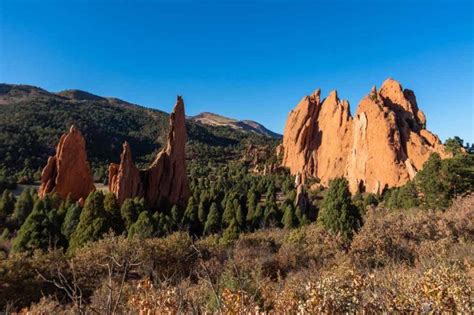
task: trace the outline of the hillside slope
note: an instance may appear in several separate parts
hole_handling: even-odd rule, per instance
[[[268,129],[261,124],[257,122],[250,120],[241,120],[241,121],[231,118],[226,117],[216,114],[208,112],[204,112],[190,118],[192,120],[208,126],[226,126],[239,131],[251,132],[257,134],[262,135],[273,138],[281,138],[282,136]]]
[[[35,171],[44,165],[48,156],[53,154],[60,135],[66,131],[73,123],[85,135],[87,145],[88,157],[94,169],[105,168],[109,163],[118,161],[123,142],[128,141],[133,151],[134,158],[139,166],[150,162],[156,152],[162,145],[168,130],[168,114],[159,110],[147,108],[114,98],[106,98],[83,91],[69,90],[55,94],[36,87],[21,85],[0,84],[0,167],[12,174],[26,168]],[[247,144],[272,143],[272,139],[257,134],[238,132],[230,127],[209,126],[200,124],[193,121],[187,121],[189,158],[196,158],[195,152],[201,152],[199,156],[205,159],[209,152],[226,148],[228,152],[237,146],[246,146]]]

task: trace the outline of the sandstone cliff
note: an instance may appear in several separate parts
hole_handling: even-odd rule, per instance
[[[426,117],[418,108],[415,95],[411,90],[403,89],[399,83],[392,79],[387,79],[378,92],[374,86],[369,95],[362,99],[353,118],[351,115],[348,102],[339,100],[337,93],[333,90],[325,100],[320,100],[320,90],[302,99],[295,109],[290,112],[285,128],[282,146],[283,158],[283,165],[289,168],[292,174],[300,174],[304,178],[308,176],[319,178],[323,185],[327,185],[330,179],[343,176],[348,179],[352,194],[360,191],[379,192],[388,187],[399,186],[411,179],[422,166],[432,152],[437,152],[443,157],[447,156],[443,146],[435,135],[426,130]]]
[[[165,200],[173,204],[185,206],[190,193],[186,171],[185,148],[187,137],[185,121],[184,103],[181,97],[178,97],[176,104],[170,118],[170,130],[165,148],[159,152],[155,160],[149,168],[144,170],[138,170],[133,162],[130,148],[127,142],[123,146],[123,151],[120,164],[111,164],[109,168],[109,190],[115,194],[119,203],[122,204],[125,199],[136,197],[143,197],[150,208],[156,208],[159,204]]]
[[[72,125],[70,131],[62,135],[56,150],[56,156],[50,156],[42,172],[41,179],[41,184],[39,190],[39,195],[41,199],[48,193],[56,192],[61,198],[65,199],[69,196],[74,201],[87,198],[90,192],[95,189],[90,167],[87,161],[87,157],[85,147],[85,140],[81,133]]]

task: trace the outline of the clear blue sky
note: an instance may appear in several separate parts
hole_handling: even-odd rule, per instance
[[[337,88],[340,97],[349,100],[353,111],[362,97],[368,93],[373,84],[379,86],[388,75],[402,82],[402,86],[415,90],[420,108],[427,114],[428,127],[442,138],[458,135],[470,142],[474,141],[473,51],[474,45],[473,1],[450,0],[362,1],[199,1],[26,1],[0,0],[0,82],[31,84],[53,91],[75,88],[106,96],[112,96],[169,112],[177,94],[183,94],[188,115],[209,111],[241,119],[253,119],[278,132],[282,132],[288,113],[303,96],[321,86],[324,95]]]

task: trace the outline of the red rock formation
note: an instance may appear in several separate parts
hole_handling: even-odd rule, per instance
[[[166,146],[163,150],[159,152],[155,160],[149,168],[145,170],[139,171],[133,163],[129,146],[125,142],[120,164],[111,164],[109,168],[109,190],[115,194],[120,204],[127,198],[138,197],[144,197],[148,206],[155,209],[162,201],[166,200],[172,204],[185,205],[190,194],[186,171],[185,150],[185,146],[187,138],[185,122],[184,102],[179,96],[170,118],[170,129]]]
[[[115,193],[118,203],[121,204],[125,201],[125,199],[143,195],[143,190],[140,178],[140,173],[138,169],[133,163],[131,151],[128,142],[123,143],[123,151],[121,155],[121,160],[120,164],[110,164],[109,169],[109,190]]]
[[[61,198],[65,199],[69,196],[74,201],[87,198],[90,192],[95,189],[93,179],[89,165],[87,161],[87,157],[85,147],[85,141],[81,133],[73,126],[71,126],[69,133],[63,134],[60,139],[59,143],[56,150],[56,155],[49,157],[47,164],[42,171],[41,180],[41,184],[39,190],[39,195],[42,199],[47,193],[56,192]]]
[[[443,157],[447,156],[443,146],[437,137],[425,129],[426,119],[422,111],[418,109],[414,93],[409,90],[404,90],[396,80],[388,79],[383,84],[379,92],[374,87],[369,95],[361,101],[354,118],[350,114],[348,101],[339,101],[336,92],[332,92],[324,101],[320,102],[320,91],[318,90],[309,97],[305,97],[289,115],[283,136],[283,165],[289,168],[292,174],[301,174],[305,176],[318,177],[323,185],[327,185],[330,179],[344,175],[349,181],[352,194],[358,191],[380,192],[386,187],[400,186],[412,178],[422,166],[432,152],[437,152]]]

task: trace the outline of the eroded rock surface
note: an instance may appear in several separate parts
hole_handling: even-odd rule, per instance
[[[65,199],[69,196],[72,200],[77,201],[81,199],[86,199],[89,194],[95,189],[90,167],[87,158],[85,144],[85,140],[80,131],[71,125],[70,131],[62,135],[56,150],[56,155],[49,157],[47,164],[42,171],[41,180],[41,184],[38,192],[41,199],[48,193],[57,193],[61,198]]]
[[[159,152],[155,160],[149,168],[144,170],[138,170],[133,163],[130,148],[127,143],[124,144],[120,164],[111,164],[109,168],[109,190],[115,194],[120,204],[127,198],[139,197],[143,197],[150,208],[156,208],[161,202],[166,201],[172,204],[185,205],[190,194],[189,186],[186,171],[185,148],[187,137],[185,119],[184,102],[179,96],[173,111],[170,116],[170,130],[165,148]]]
[[[324,186],[333,178],[343,176],[348,179],[351,192],[380,192],[386,188],[402,185],[415,176],[416,172],[421,169],[424,163],[432,152],[437,152],[443,157],[448,156],[438,138],[426,129],[426,117],[418,107],[413,91],[405,89],[394,79],[386,79],[379,92],[374,86],[371,91],[360,103],[354,117],[351,115],[348,102],[339,100],[336,91],[331,92],[327,98],[321,101],[319,89],[311,95],[303,98],[294,110],[289,114],[284,133],[282,150],[283,154],[283,166],[288,167],[292,174],[319,178]]]

